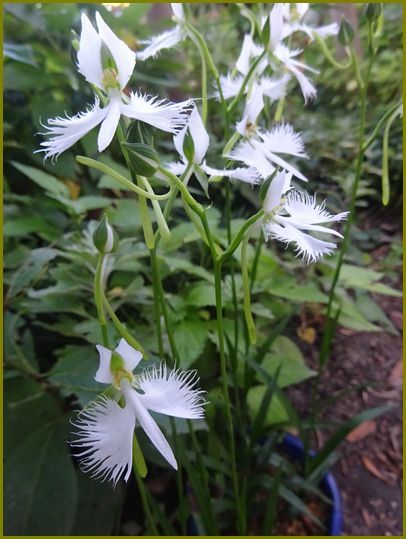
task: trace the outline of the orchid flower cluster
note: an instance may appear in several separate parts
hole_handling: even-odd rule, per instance
[[[315,237],[310,232],[342,237],[336,230],[322,225],[336,223],[346,218],[349,212],[332,215],[312,196],[292,185],[293,179],[307,182],[308,178],[291,162],[291,158],[307,158],[302,137],[290,124],[278,122],[270,129],[261,128],[261,118],[266,110],[265,101],[284,103],[292,77],[298,82],[305,101],[316,97],[316,88],[304,72],[318,73],[299,59],[303,50],[289,48],[292,36],[301,31],[311,43],[316,34],[323,37],[335,35],[338,30],[336,24],[314,28],[305,22],[309,4],[275,4],[268,14],[251,21],[251,33],[244,36],[241,51],[233,70],[217,79],[218,85],[211,96],[223,102],[234,99],[227,109],[230,113],[243,101],[242,118],[235,123],[235,131],[224,147],[222,157],[228,161],[223,168],[208,165],[206,156],[211,142],[205,120],[192,98],[178,103],[126,90],[138,61],[146,61],[166,49],[180,44],[187,39],[197,42],[196,31],[188,21],[182,4],[171,4],[176,27],[144,42],[145,48],[135,53],[112,32],[97,12],[95,28],[84,13],[77,53],[78,70],[92,86],[95,95],[94,102],[87,110],[71,117],[49,119],[41,150],[47,158],[56,158],[99,124],[98,152],[106,150],[119,130],[133,120],[173,134],[173,143],[180,157],[163,166],[152,148],[137,149],[146,169],[133,175],[134,185],[110,169],[110,174],[131,187],[139,196],[140,212],[149,199],[160,223],[166,223],[158,202],[180,193],[184,202],[201,220],[208,244],[213,244],[204,209],[188,192],[187,183],[192,174],[209,185],[227,179],[265,188],[262,206],[253,223],[261,228],[266,241],[275,239],[291,245],[306,263],[315,262],[335,251],[336,243]],[[137,372],[142,358],[141,348],[130,343],[123,326],[110,314],[123,337],[115,351],[99,344],[100,365],[95,377],[97,381],[113,388],[79,413],[77,438],[71,445],[77,449],[82,468],[97,477],[111,480],[115,485],[120,478],[129,479],[137,447],[134,429],[139,424],[157,449],[171,466],[177,470],[176,457],[149,411],[187,419],[198,419],[204,416],[204,393],[196,387],[197,373],[168,369],[165,364]],[[115,237],[111,226],[106,219],[96,245],[104,258],[115,249]],[[170,185],[169,194],[157,196],[147,179],[154,176]],[[99,169],[102,165],[93,160],[82,158],[82,163]],[[97,303],[99,319],[103,321],[103,296]],[[219,257],[233,253],[238,245],[234,242]],[[95,275],[103,275],[103,258]],[[213,249],[213,257],[217,257],[220,247]]]

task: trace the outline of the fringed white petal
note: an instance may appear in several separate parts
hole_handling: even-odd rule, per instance
[[[78,113],[76,116],[63,118],[59,117],[48,120],[48,125],[43,126],[49,131],[41,134],[50,137],[39,145],[44,147],[36,152],[45,152],[45,159],[51,157],[58,157],[61,153],[69,148],[90,131],[104,120],[108,110],[100,108],[99,99],[96,98],[95,104],[85,112]]]
[[[306,158],[307,156],[304,150],[304,145],[301,134],[294,131],[292,127],[288,124],[279,124],[270,131],[264,132],[260,132],[259,135],[266,147],[267,151],[274,153],[280,153],[297,156],[298,157]]]
[[[139,398],[140,396],[129,384],[127,380],[123,380],[121,385],[126,401],[126,407],[131,406],[141,426],[151,441],[160,453],[176,471],[178,468],[176,460],[172,450],[169,444],[156,423],[142,403]]]
[[[261,182],[261,178],[259,173],[256,168],[250,167],[240,167],[233,169],[216,169],[209,166],[204,162],[201,166],[204,172],[212,178],[215,177],[227,177],[231,179],[235,179],[251,185],[256,185]]]
[[[81,19],[82,27],[80,38],[79,49],[77,54],[78,66],[79,71],[89,83],[93,84],[99,88],[103,89],[102,81],[103,77],[103,70],[101,60],[101,49],[102,41],[97,32],[91,23],[86,14],[82,13]]]
[[[285,242],[288,246],[292,241],[295,245],[295,251],[297,251],[297,256],[302,256],[303,260],[307,263],[315,262],[320,259],[325,255],[332,254],[336,248],[336,244],[318,239],[304,233],[289,223],[285,223],[282,225],[276,222],[270,222],[263,225],[264,236],[266,240],[271,239],[277,239],[280,241]]]
[[[236,68],[241,74],[246,75],[249,69],[250,65],[251,59],[260,55],[264,51],[263,47],[256,45],[253,40],[250,34],[246,34],[244,37],[243,45],[238,59],[236,63]]]
[[[130,475],[132,467],[132,446],[135,423],[135,413],[129,406],[122,408],[114,401],[105,397],[102,397],[90,404],[88,408],[79,413],[77,421],[72,424],[80,430],[74,434],[78,437],[69,444],[75,448],[79,448],[76,454],[78,458],[83,471],[91,473],[94,478],[111,480],[115,486],[119,479],[123,476],[126,482]]]
[[[98,137],[98,148],[99,152],[101,152],[108,147],[112,140],[116,131],[120,119],[121,113],[121,97],[118,96],[112,99],[106,107],[107,112],[106,116],[101,125]]]
[[[130,95],[130,104],[123,104],[121,108],[123,114],[129,118],[140,120],[164,131],[174,133],[183,128],[187,122],[190,109],[193,104],[193,100],[189,100],[178,103],[173,103],[165,100],[161,100],[153,96],[147,96],[137,92]]]
[[[306,192],[292,191],[287,198],[284,207],[285,211],[293,217],[297,221],[306,224],[314,224],[332,222],[338,222],[347,218],[349,212],[344,212],[334,215],[328,213],[325,209],[325,201],[320,204],[317,204],[316,196],[311,196]]]
[[[290,74],[286,73],[282,77],[277,79],[268,77],[261,77],[261,83],[263,94],[270,98],[272,101],[276,101],[280,99],[286,95],[288,81],[291,79]]]
[[[136,54],[138,60],[144,61],[151,57],[155,57],[161,50],[174,47],[184,39],[185,35],[181,27],[177,26],[174,29],[166,31],[143,42],[147,45],[146,48]]]
[[[124,361],[124,367],[128,372],[132,372],[142,359],[142,353],[138,351],[132,347],[126,342],[124,338],[122,338],[119,343],[115,350],[115,352],[119,354]]]
[[[274,173],[275,168],[264,155],[260,149],[253,148],[250,142],[244,141],[238,145],[226,156],[233,160],[240,161],[249,167],[255,168],[264,180]]]
[[[95,376],[95,380],[101,383],[112,384],[114,380],[110,367],[111,354],[112,354],[110,350],[101,345],[95,345],[99,353],[99,367],[97,371]]]
[[[292,176],[292,173],[287,173],[284,169],[274,177],[270,184],[265,197],[263,204],[263,208],[266,213],[270,213],[277,207],[280,205],[283,194],[287,192],[291,188],[290,184]]]
[[[199,379],[196,371],[192,371],[168,370],[165,364],[161,363],[160,367],[156,367],[144,371],[141,376],[137,378],[137,386],[145,393],[136,396],[147,409],[160,413],[176,417],[191,419],[195,419],[204,417],[204,404],[203,391],[196,389],[196,385]]]
[[[243,75],[238,75],[234,77],[229,73],[225,76],[220,76],[220,83],[224,99],[228,99],[237,95],[240,90],[244,77]],[[217,92],[215,97],[219,98],[219,93]]]
[[[310,79],[292,63],[289,63],[286,67],[291,71],[297,80],[300,86],[305,102],[306,104],[309,99],[313,99],[317,96],[317,91],[315,87],[312,83]]]
[[[109,50],[117,67],[118,73],[118,79],[121,89],[124,89],[128,82],[133,72],[135,65],[135,54],[123,41],[119,39],[103,20],[99,12],[96,12],[96,19],[99,32],[99,35]]]

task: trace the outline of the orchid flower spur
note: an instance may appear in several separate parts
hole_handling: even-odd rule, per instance
[[[155,57],[161,50],[173,47],[182,41],[187,35],[182,23],[185,19],[183,7],[181,3],[171,3],[173,13],[173,17],[177,23],[174,29],[166,31],[160,34],[142,42],[143,44],[147,45],[145,49],[136,54],[137,59],[144,61],[151,57]]]
[[[307,158],[304,147],[301,135],[295,132],[289,124],[278,124],[270,131],[264,132],[261,130],[257,130],[256,136],[242,142],[232,149],[227,156],[231,159],[243,162],[246,166],[255,168],[263,180],[274,174],[277,167],[281,167],[294,175],[295,177],[304,181],[308,181],[306,177],[292,165],[282,158],[279,154],[285,154],[302,158]]]
[[[100,364],[95,376],[96,381],[105,384],[114,384],[125,403],[123,407],[114,400],[105,396],[100,397],[79,413],[78,419],[73,425],[78,428],[75,441],[71,442],[71,446],[78,448],[77,456],[83,471],[92,473],[92,477],[111,480],[115,485],[122,476],[127,482],[132,468],[134,428],[139,424],[155,447],[173,468],[177,469],[177,462],[170,446],[149,411],[157,412],[175,417],[191,419],[203,418],[204,413],[202,391],[195,388],[197,380],[195,371],[168,370],[165,364],[143,371],[139,374],[131,374],[142,359],[142,354],[131,346],[122,338],[114,352],[100,345],[96,346],[100,356]]]
[[[95,127],[101,124],[97,142],[99,152],[105,150],[111,142],[121,116],[142,121],[164,131],[175,133],[185,124],[191,102],[173,103],[136,92],[127,97],[123,92],[133,72],[135,64],[135,53],[111,31],[97,11],[96,18],[98,31],[94,28],[85,14],[81,17],[82,27],[77,58],[79,72],[99,91],[103,92],[105,103],[101,106],[99,97],[95,96],[95,103],[86,111],[71,117],[48,119],[47,132],[43,134],[50,138],[42,143],[39,152],[45,152],[45,158],[58,156],[84,136]]]
[[[263,225],[263,231],[265,239],[276,239],[287,244],[293,243],[298,256],[302,256],[306,263],[316,262],[325,255],[333,254],[337,244],[319,239],[302,231],[310,231],[333,235],[342,238],[341,234],[334,230],[320,225],[324,223],[338,222],[347,218],[349,212],[343,212],[336,215],[329,214],[325,209],[325,202],[317,205],[316,196],[311,196],[306,193],[295,190],[290,185],[292,174],[282,171],[272,180],[264,200],[263,207],[266,214],[266,221]]]
[[[181,158],[181,162],[168,164],[168,169],[174,174],[179,175],[184,173],[189,163],[189,158],[192,161],[195,171],[199,172],[199,169],[212,177],[227,177],[231,179],[236,179],[252,185],[260,183],[260,179],[259,174],[254,167],[241,167],[234,169],[216,169],[208,166],[204,160],[209,144],[209,137],[196,106],[190,115],[188,123],[178,134],[174,136],[174,144]],[[185,155],[184,146],[186,136],[190,136],[193,142],[193,155],[188,157]]]

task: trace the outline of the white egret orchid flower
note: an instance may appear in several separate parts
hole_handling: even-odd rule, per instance
[[[263,208],[267,215],[265,223],[262,228],[266,241],[270,239],[276,239],[287,244],[294,243],[297,256],[301,256],[306,263],[316,262],[325,255],[333,254],[337,244],[319,239],[302,231],[310,231],[333,235],[342,238],[341,234],[334,230],[320,225],[324,223],[338,222],[347,218],[349,212],[343,212],[336,215],[329,214],[325,209],[325,202],[317,205],[316,196],[311,196],[307,193],[294,190],[290,185],[292,174],[282,171],[272,180],[264,200]]]
[[[256,168],[262,179],[266,179],[274,173],[278,166],[292,173],[295,177],[304,181],[309,181],[300,171],[280,156],[280,154],[285,154],[302,158],[307,158],[304,147],[301,135],[293,130],[289,124],[279,124],[270,131],[264,132],[257,129],[256,136],[240,143],[234,148],[230,152],[227,157],[231,159],[243,162],[246,166]]]
[[[204,404],[203,391],[196,389],[196,371],[182,372],[178,370],[169,371],[164,364],[142,372],[138,375],[131,374],[142,359],[142,354],[131,346],[122,338],[114,353],[101,345],[97,346],[100,357],[100,364],[95,377],[98,382],[105,384],[114,384],[126,402],[123,408],[114,400],[103,395],[80,412],[77,421],[72,424],[79,429],[76,433],[77,439],[70,444],[78,450],[77,456],[83,471],[92,473],[92,477],[111,480],[115,485],[122,476],[127,481],[131,473],[133,457],[133,440],[134,428],[139,424],[155,447],[172,467],[177,469],[177,462],[169,444],[149,411],[181,418],[194,419],[202,418],[204,414]]]
[[[45,128],[49,131],[42,133],[50,138],[42,143],[39,152],[45,152],[45,158],[58,156],[84,136],[95,127],[101,124],[98,139],[98,149],[101,153],[111,142],[116,130],[121,115],[144,122],[164,131],[175,133],[185,124],[188,115],[187,110],[192,101],[173,103],[136,92],[127,97],[123,92],[133,72],[135,64],[135,53],[111,31],[97,11],[96,18],[98,32],[83,13],[81,19],[82,27],[77,58],[79,72],[93,85],[105,94],[106,103],[101,107],[99,97],[95,96],[95,103],[86,111],[71,117],[49,119]]]
[[[196,106],[190,116],[187,124],[178,134],[174,136],[174,144],[181,158],[181,162],[172,163],[168,164],[168,168],[173,174],[180,175],[184,173],[189,163],[188,159],[185,154],[183,147],[186,135],[192,138],[194,148],[193,157],[193,163],[195,168],[199,168],[211,177],[227,177],[231,179],[235,179],[252,185],[260,183],[260,179],[258,171],[253,167],[241,167],[234,169],[218,169],[208,166],[204,160],[207,151],[209,146],[209,137]]]
[[[283,17],[285,21],[283,28],[283,39],[296,32],[304,32],[312,42],[316,33],[317,34],[322,37],[327,37],[337,35],[339,28],[338,23],[333,23],[326,25],[317,27],[313,27],[303,22],[303,19],[308,12],[309,8],[309,3],[283,3]]]
[[[161,50],[174,47],[175,46],[186,38],[187,34],[182,23],[185,19],[183,7],[181,3],[171,3],[173,14],[173,18],[177,24],[174,29],[169,30],[141,42],[143,44],[147,45],[146,48],[136,54],[137,59],[144,61],[151,57],[155,57]]]

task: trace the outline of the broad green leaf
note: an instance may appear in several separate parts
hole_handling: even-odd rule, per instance
[[[35,233],[48,240],[53,240],[58,238],[61,232],[59,228],[45,218],[38,215],[34,215],[30,216],[22,216],[11,220],[7,220],[4,225],[3,231],[4,237],[16,237],[27,236],[30,234]]]
[[[338,321],[339,324],[352,330],[357,331],[361,331],[378,332],[383,330],[380,327],[370,322],[357,307],[353,300],[342,290],[338,290],[336,295],[340,295],[340,300],[339,305],[341,309]]]
[[[358,309],[370,322],[374,322],[378,323],[389,333],[396,336],[400,334],[399,333],[391,321],[386,315],[379,305],[366,293],[358,293],[355,302],[355,304]]]
[[[58,250],[47,247],[32,250],[24,264],[15,273],[10,285],[8,292],[8,297],[13,297],[26,288],[43,273],[46,267],[47,263],[54,259],[59,254]]]
[[[214,285],[210,284],[206,282],[198,282],[189,289],[186,298],[186,302],[188,305],[200,307],[205,306],[214,306],[216,303],[215,298],[215,294]]]
[[[385,274],[375,271],[369,268],[358,267],[354,265],[344,264],[341,269],[340,279],[342,286],[350,288],[360,288],[372,292],[399,297],[403,296],[401,292],[392,288],[385,284],[379,282]]]
[[[69,189],[63,182],[59,180],[55,177],[39,169],[30,166],[15,162],[11,162],[17,169],[34,182],[45,190],[52,194],[57,195],[62,195],[69,198]]]
[[[5,501],[4,514],[4,530],[6,535],[57,535],[71,535],[78,495],[75,470],[71,461],[66,443],[69,433],[70,426],[65,417],[44,425],[37,430],[28,433],[19,445],[16,445],[10,457],[5,461],[4,470],[4,497]]]
[[[322,292],[321,292],[316,283],[309,283],[311,282],[301,283],[297,282],[292,276],[284,275],[276,278],[264,279],[262,282],[258,280],[260,291],[266,291],[272,295],[291,300],[295,302],[304,302],[327,303],[328,297]],[[254,292],[258,288],[257,286],[254,288]]]
[[[16,61],[36,66],[36,64],[32,48],[30,44],[20,44],[9,42],[5,42],[3,45],[3,53],[4,57],[9,58]]]
[[[183,258],[177,257],[171,257],[165,256],[164,259],[165,264],[167,265],[171,273],[181,272],[185,272],[187,274],[202,278],[209,282],[213,282],[214,280],[213,274],[208,271],[204,268],[200,266],[198,266]]]
[[[308,368],[304,361],[301,351],[292,340],[284,336],[278,336],[272,344],[270,353],[266,355],[262,363],[262,367],[270,376],[274,376],[280,366],[280,372],[278,378],[278,387],[285,387],[298,383],[316,374],[316,372]]]
[[[278,395],[274,394],[269,408],[265,417],[264,426],[269,426],[274,424],[285,423],[290,419],[284,405]],[[247,402],[250,415],[252,420],[256,417],[260,408],[262,401],[267,390],[267,386],[263,385],[255,386],[249,389],[247,396]]]
[[[54,367],[49,371],[49,378],[51,382],[59,386],[61,394],[66,397],[74,395],[80,404],[84,405],[95,398],[103,390],[103,386],[94,380],[94,376],[99,364],[97,351],[95,347],[89,346],[77,346],[69,345],[58,352],[58,360]]]
[[[197,359],[203,351],[208,335],[208,326],[201,320],[185,320],[176,326],[174,333],[174,337],[180,361],[180,367],[183,369],[188,369]]]

